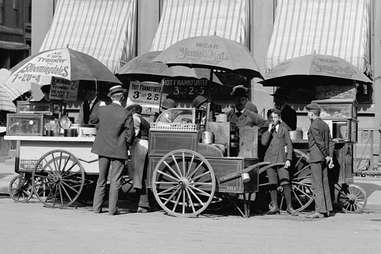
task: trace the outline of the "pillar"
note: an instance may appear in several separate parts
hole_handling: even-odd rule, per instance
[[[138,0],[138,11],[137,34],[137,50],[138,56],[149,51],[151,47],[152,42],[158,26],[160,17],[159,12],[160,0]]]
[[[35,54],[38,53],[46,34],[48,31],[52,22],[54,10],[54,0],[32,0],[32,11],[31,20],[32,24],[31,37],[31,54]]]

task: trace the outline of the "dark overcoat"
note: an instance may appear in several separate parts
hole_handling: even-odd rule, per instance
[[[293,147],[287,126],[283,122],[279,126],[278,131],[269,132],[269,131],[264,132],[262,136],[261,142],[263,146],[267,147],[264,158],[264,162],[265,161],[273,163],[283,163],[287,160],[292,160]]]
[[[90,122],[91,122],[97,125],[97,134],[92,148],[92,152],[101,156],[118,159],[128,159],[128,147],[132,142],[134,135],[133,119],[131,113],[130,113],[120,105],[115,103],[112,103],[108,105],[100,107],[90,115]]]

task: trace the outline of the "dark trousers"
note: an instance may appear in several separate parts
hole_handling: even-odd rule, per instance
[[[95,212],[99,212],[101,210],[105,195],[107,179],[109,175],[110,180],[109,201],[109,213],[115,213],[117,210],[118,193],[121,186],[121,177],[124,166],[124,159],[116,159],[100,156],[99,157],[99,176],[97,182],[95,193],[94,192],[93,208]],[[111,169],[109,168],[111,163]]]
[[[310,162],[312,174],[312,185],[315,197],[315,211],[321,213],[325,213],[329,212],[333,210],[332,205],[330,193],[330,188],[328,178],[328,169],[325,162],[315,162],[311,163]]]

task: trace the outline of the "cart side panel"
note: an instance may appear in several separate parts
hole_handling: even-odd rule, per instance
[[[189,149],[195,151],[197,150],[198,140],[198,132],[192,132],[188,131],[184,132],[176,131],[150,131],[150,135],[149,150],[150,155],[163,155],[171,151],[179,149]]]
[[[258,161],[255,159],[248,159],[229,157],[223,158],[206,158],[211,165],[213,169],[218,182],[216,191],[223,193],[235,193],[254,192],[258,191],[258,177],[255,171],[251,176],[251,181],[245,184],[244,185],[240,177],[236,179],[222,183],[219,182],[219,178],[235,172],[242,172],[245,167],[246,167]]]
[[[40,158],[42,156],[49,151],[57,149],[64,150],[71,153],[79,159],[86,172],[91,174],[99,172],[98,167],[98,156],[91,152],[92,143],[86,142],[60,142],[48,141],[19,141],[20,143],[18,151],[19,171],[22,172],[29,172],[33,171],[35,165]]]

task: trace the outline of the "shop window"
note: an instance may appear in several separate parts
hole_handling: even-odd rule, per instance
[[[360,84],[358,85],[357,86],[357,91],[356,98],[358,103],[361,104],[370,104],[372,103],[373,89],[372,85],[366,84]]]

